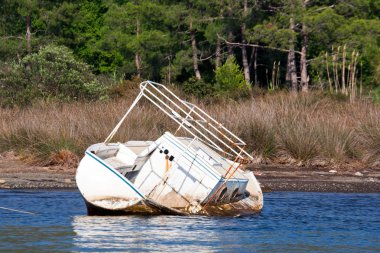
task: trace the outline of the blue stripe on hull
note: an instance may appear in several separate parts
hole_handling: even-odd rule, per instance
[[[101,164],[118,177],[123,181],[138,194],[141,198],[145,199],[144,195],[140,192],[125,178],[113,169],[100,160],[100,158],[99,158],[90,152],[86,151],[85,153]]]

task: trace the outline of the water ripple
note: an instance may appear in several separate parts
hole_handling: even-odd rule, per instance
[[[84,205],[79,193],[75,191],[1,191],[0,192],[0,206],[38,213],[31,215],[0,210],[0,252],[7,252],[380,252],[380,194],[296,193],[292,192],[272,193],[265,194],[265,205],[262,214],[235,218],[225,217],[212,217],[146,216],[91,217],[86,215]]]

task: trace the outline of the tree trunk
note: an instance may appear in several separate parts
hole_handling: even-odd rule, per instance
[[[231,25],[228,25],[228,31],[227,38],[229,42],[233,42],[233,34],[232,30]],[[231,20],[233,16],[232,4],[231,1],[232,0],[228,1],[228,16]],[[229,44],[227,45],[228,49],[228,55],[229,57],[233,56],[233,45],[231,44]]]
[[[243,46],[242,49],[242,57],[244,72],[245,79],[247,84],[251,83],[250,82],[250,72],[247,56],[247,51],[245,46]],[[244,40],[243,43],[245,43]]]
[[[345,69],[346,53],[346,45],[343,46],[342,55],[342,72],[341,70],[342,78],[342,90],[344,94],[348,95],[348,88],[349,88],[347,84],[346,86],[345,75],[346,75],[345,73]]]
[[[307,65],[307,55],[308,39],[308,35],[306,31],[306,29],[307,29],[305,24],[303,24],[302,31],[303,45],[302,43],[301,56],[300,62],[301,68],[301,83],[302,91],[304,92],[308,92],[308,84]]]
[[[250,83],[250,72],[247,55],[247,50],[246,46],[242,46],[242,59],[244,71],[244,74],[247,85],[248,84]],[[242,39],[242,44],[246,44],[245,35],[244,37],[246,27],[245,20],[242,23],[241,27]],[[247,0],[244,0],[244,9],[243,16],[245,19],[248,13],[248,7]]]
[[[228,44],[228,55],[229,57],[233,56],[233,46],[232,44]],[[233,42],[233,34],[231,30],[229,30],[228,33],[228,40],[229,42]]]
[[[253,66],[254,72],[254,85],[257,86],[258,86],[258,82],[257,67],[257,60],[258,48],[255,47],[253,50],[254,50],[254,68]]]
[[[302,91],[304,92],[308,92],[309,86],[308,82],[307,65],[307,58],[308,40],[308,36],[307,27],[305,23],[305,21],[302,25],[302,31],[301,31],[303,42],[302,40],[301,57],[300,61],[301,69],[301,83]],[[308,0],[303,0],[302,3],[303,11],[306,12],[306,7]]]
[[[257,47],[253,47],[252,49],[251,56],[251,60],[248,66],[251,67],[252,62],[253,64],[253,75],[254,77],[253,82],[253,86],[259,85],[258,81],[257,80]]]
[[[171,82],[171,58],[169,55],[168,60],[169,61],[168,68],[168,83],[170,86]]]
[[[136,68],[137,76],[139,79],[141,76],[141,57],[138,50],[137,50],[135,54],[135,64]],[[136,34],[137,38],[139,37],[141,32],[140,29],[140,23],[138,19],[136,19]]]
[[[216,55],[215,64],[215,69],[216,69],[220,66],[221,62],[221,42],[219,38],[218,37],[216,42],[216,46],[215,57]]]
[[[253,75],[254,77],[253,86],[257,86],[258,85],[257,68],[257,56],[258,48],[256,47],[252,47],[250,58],[249,65],[248,65],[251,70],[252,65],[253,63]]]
[[[29,14],[26,18],[27,24],[26,38],[27,44],[27,50],[30,55],[31,51],[31,17]]]
[[[289,41],[289,51],[288,55],[287,72],[287,80],[290,81],[291,89],[292,92],[297,92],[298,89],[297,80],[296,65],[294,47],[294,40],[292,37]],[[295,28],[294,21],[293,17],[292,16],[290,19],[290,28],[293,32]]]
[[[190,22],[190,33],[191,37],[192,53],[193,66],[195,74],[195,76],[197,80],[201,80],[201,75],[199,70],[198,61],[198,50],[196,45],[196,41],[195,32],[192,28],[192,22]]]
[[[139,53],[137,52],[136,51],[135,58],[135,63],[137,75],[138,78],[142,77],[141,76],[141,58]]]

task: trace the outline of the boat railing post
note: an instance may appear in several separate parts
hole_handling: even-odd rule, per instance
[[[245,143],[229,130],[213,118],[203,110],[197,106],[181,99],[166,87],[164,85],[150,81],[144,81],[140,83],[140,92],[127,111],[115,127],[107,137],[104,142],[106,144],[111,140],[127,117],[142,97],[146,98],[169,116],[173,120],[180,125],[175,132],[175,134],[182,128],[198,139],[203,140],[213,148],[221,152],[226,153],[219,145],[223,146],[232,152],[236,158],[240,158],[244,161],[246,156],[250,161],[254,158],[244,150]],[[183,125],[185,124],[192,128],[195,132],[189,130],[189,129]],[[160,106],[163,106],[169,110],[168,112]],[[181,112],[185,116],[180,115]],[[202,137],[200,139],[198,135]]]
[[[195,121],[196,124],[202,128],[216,140],[221,143],[230,150],[236,155],[241,157],[243,160],[244,158],[238,154],[240,153],[238,152],[231,147],[231,146],[227,144],[222,140],[216,136],[216,135],[201,124],[199,122]],[[168,100],[174,105],[181,111],[186,114],[187,112],[173,101],[159,90],[155,87],[152,85],[151,85],[155,90],[159,92],[162,96]],[[194,129],[205,138],[209,141],[215,145],[215,143],[208,138],[200,131],[191,124]],[[189,106],[184,103],[183,102],[182,100],[178,100],[181,102],[189,109],[191,109]],[[221,133],[226,139],[232,142],[230,139]],[[151,95],[155,95],[148,89],[147,90]],[[167,106],[169,106],[167,104],[160,100],[161,103]],[[204,121],[204,118],[198,114],[197,115],[203,119]],[[215,130],[216,128],[211,125]],[[187,120],[186,122],[187,122],[190,124]],[[196,113],[195,110],[194,113]]]
[[[246,153],[247,156],[252,159],[252,157],[248,154],[240,147],[224,134],[215,127],[214,125],[210,124],[209,125],[220,134],[235,146],[239,149],[239,152],[233,149],[233,148],[218,137],[212,132],[201,124],[199,122],[195,121],[195,123],[203,129],[215,139],[226,147],[236,155],[242,159],[246,159],[242,156],[241,157],[241,152]],[[156,87],[150,82],[149,81],[150,86],[171,103],[181,111],[186,114],[187,112]],[[171,94],[179,101],[189,109],[193,109],[182,100],[180,99],[163,85],[159,85],[162,87],[166,90],[167,90],[169,94]],[[208,138],[200,131],[191,124],[194,129],[200,134],[214,145],[216,144]],[[195,114],[203,120],[206,121],[204,118],[195,111],[194,112]],[[171,109],[173,109],[171,107],[161,100],[160,101],[160,102]],[[157,98],[149,89],[145,90]],[[210,117],[207,113],[206,115]],[[186,122],[190,124],[187,120]]]
[[[192,124],[188,121],[186,121],[192,128],[193,129],[199,134],[213,145],[219,149],[219,151],[223,151],[223,149],[219,147],[216,143],[209,138],[197,128]],[[173,110],[170,106],[165,103],[148,89],[146,91],[153,97],[166,107],[171,110]],[[144,94],[145,97],[147,97],[147,94]],[[234,150],[231,151],[234,152]],[[172,118],[174,118],[173,116]]]
[[[129,109],[128,110],[124,115],[117,125],[115,127],[111,132],[107,138],[105,139],[104,143],[106,144],[111,140],[118,130],[128,115],[136,105],[143,95],[143,93],[141,90],[139,94],[133,102]]]

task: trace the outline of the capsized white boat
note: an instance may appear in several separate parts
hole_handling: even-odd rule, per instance
[[[213,215],[239,215],[259,212],[263,206],[263,196],[259,183],[252,172],[243,170],[244,165],[251,162],[253,158],[244,149],[245,143],[230,131],[197,106],[182,100],[162,84],[149,81],[140,83],[140,92],[131,106],[104,142],[92,145],[85,151],[85,155],[78,167],[76,174],[76,183],[85,201],[89,215],[157,214],[173,214],[186,215],[190,214]],[[111,143],[110,141],[141,98],[147,99],[167,116],[179,125],[174,132],[167,131],[155,141],[137,141],[131,140],[124,143]],[[181,136],[176,135],[181,132]]]

